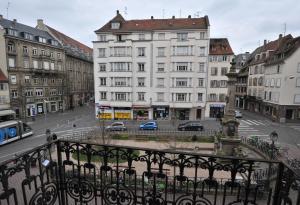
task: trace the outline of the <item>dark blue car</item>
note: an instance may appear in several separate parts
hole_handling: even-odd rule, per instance
[[[156,122],[152,121],[153,122],[147,122],[140,125],[139,128],[141,130],[158,130],[158,126]]]

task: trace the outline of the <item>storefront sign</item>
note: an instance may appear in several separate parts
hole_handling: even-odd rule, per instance
[[[98,120],[99,118],[102,119],[112,119],[112,113],[101,113],[97,115]]]
[[[221,104],[211,104],[210,107],[218,107],[221,108],[226,106],[222,104]]]
[[[118,112],[120,111],[116,112],[115,113],[115,118],[120,119],[130,119],[131,117],[131,113],[129,112],[130,113],[122,112]]]

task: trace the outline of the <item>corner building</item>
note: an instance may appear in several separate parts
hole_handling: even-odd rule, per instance
[[[99,113],[101,118],[114,119],[169,119],[192,120],[204,118],[206,92],[206,88],[203,82],[207,77],[208,56],[209,46],[209,21],[207,16],[199,18],[189,18],[154,19],[154,18],[142,20],[125,20],[117,10],[117,15],[102,27],[94,32],[97,34],[97,40],[93,42],[94,51],[95,101],[96,105],[95,110],[96,117]],[[102,111],[100,107],[106,107]]]

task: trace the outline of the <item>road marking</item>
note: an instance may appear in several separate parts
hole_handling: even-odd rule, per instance
[[[252,120],[255,122],[262,125],[266,125],[260,121],[256,120]]]
[[[249,120],[247,121],[255,125],[260,125],[255,122],[251,120]]]
[[[249,125],[253,125],[252,124],[246,121],[247,120],[244,120],[240,121]]]

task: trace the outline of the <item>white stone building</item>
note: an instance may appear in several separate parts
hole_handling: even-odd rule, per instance
[[[263,99],[264,103],[264,114],[271,117],[273,119],[282,122],[296,121],[300,121],[300,37],[294,38],[290,36],[287,38],[280,38],[278,49],[274,53],[272,58],[269,58],[265,65],[265,74],[264,95]]]
[[[210,38],[209,61],[209,67],[207,73],[208,73],[207,82],[207,100],[205,112],[205,117],[215,118],[216,117],[221,117],[224,115],[224,111],[226,103],[227,89],[227,82],[228,78],[226,74],[229,70],[231,65],[230,64],[234,56],[234,54],[227,38]]]
[[[125,20],[117,10],[117,15],[101,28],[96,31],[97,39],[93,44],[94,50],[95,101],[96,105],[95,111],[96,115],[101,112],[103,118],[124,119],[169,119],[173,118],[191,120],[204,118],[206,94],[209,40],[209,21],[207,16],[200,18],[187,18],[155,19],[153,18],[145,20]],[[98,108],[102,106],[106,108],[103,112]]]

